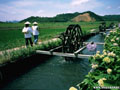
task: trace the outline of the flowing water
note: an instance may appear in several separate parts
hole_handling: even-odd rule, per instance
[[[15,90],[19,89],[20,90],[28,89],[39,90],[70,90],[68,89],[72,86],[76,86],[78,83],[82,82],[85,76],[90,70],[91,69],[89,65],[88,59],[78,59],[75,61],[74,62],[70,61],[71,62],[65,61],[63,57],[53,56],[47,60],[46,61],[41,63],[35,67],[29,70],[28,72],[24,73],[18,77],[17,77],[13,80],[12,80],[8,83],[2,88],[3,90],[8,89]],[[98,34],[88,39],[87,41],[102,42],[104,42],[104,37],[100,34]],[[103,48],[103,45],[98,45],[96,49],[102,52]],[[82,51],[84,52],[82,53],[87,54],[93,54],[93,52],[88,52],[88,50],[86,49]],[[38,60],[42,59],[40,58],[36,59]]]

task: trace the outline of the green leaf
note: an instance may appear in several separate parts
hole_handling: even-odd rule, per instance
[[[104,82],[104,86],[115,86],[112,84],[108,83]]]
[[[117,78],[114,74],[113,79],[116,80],[117,80],[118,76]]]
[[[98,76],[94,76],[96,80],[98,80],[105,77],[102,76],[104,75],[100,75]]]
[[[114,58],[110,58],[110,59],[113,63],[115,59]]]
[[[120,73],[120,70],[117,70],[118,73]]]
[[[91,76],[87,75],[84,77],[88,78]]]
[[[86,79],[84,80],[85,84],[88,84],[90,82],[88,81],[90,80]]]

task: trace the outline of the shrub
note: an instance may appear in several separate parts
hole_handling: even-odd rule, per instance
[[[100,90],[100,88],[105,88],[107,86],[120,86],[120,81],[119,83],[120,77],[120,37],[119,39],[120,34],[120,30],[118,29],[116,30],[110,31],[110,34],[107,35],[105,39],[105,43],[104,47],[103,54],[100,54],[99,50],[94,56],[89,58],[89,61],[91,64],[92,69],[85,78],[83,82],[77,85],[78,86],[80,90],[92,90],[96,88],[98,86],[99,86],[98,90]]]
[[[0,64],[3,64],[16,61],[17,60],[25,58],[30,56],[36,54],[36,50],[40,50],[38,49],[43,50],[48,50],[55,47],[59,46],[61,43],[61,41],[59,40],[55,41],[53,41],[49,42],[34,46],[35,47],[21,48],[19,50],[15,50],[8,52],[7,51],[3,52],[4,53],[0,55]]]

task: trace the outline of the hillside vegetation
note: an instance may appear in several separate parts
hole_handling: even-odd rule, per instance
[[[28,21],[33,22],[35,21],[40,22],[73,22],[88,21],[120,21],[120,15],[108,15],[102,16],[98,15],[93,12],[89,11],[88,11],[81,13],[77,12],[73,13],[69,13],[59,14],[54,17],[41,17],[35,16],[37,17],[33,16],[29,17],[19,22],[24,22]]]
[[[73,18],[80,16],[78,15],[83,15],[87,13],[88,13],[91,18],[94,18],[94,21],[103,21],[102,17],[98,15],[97,15],[94,13],[90,11],[85,12],[81,13],[77,12],[73,13],[59,14],[54,17],[37,17],[39,16],[36,17],[32,16],[28,18],[21,21],[20,22],[30,21],[31,22],[37,21],[38,22],[63,22],[74,21]],[[89,19],[87,18],[85,18],[85,20],[84,20],[84,18],[82,20],[83,21],[85,21],[86,21],[86,20],[86,19]],[[77,21],[79,21],[78,19]],[[81,18],[82,18],[82,17],[81,16]],[[76,20],[75,21],[76,23]],[[88,20],[87,20],[88,21],[90,20]]]
[[[103,19],[106,21],[120,21],[120,15],[107,15],[103,16]]]
[[[37,21],[38,22],[65,22],[69,21],[73,18],[79,15],[79,13],[77,11],[76,13],[72,13],[62,14],[57,15],[54,17],[37,17],[39,16],[36,17],[32,16],[21,21],[20,22],[30,21],[31,22]]]

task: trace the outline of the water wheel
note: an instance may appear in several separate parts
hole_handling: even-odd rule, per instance
[[[103,21],[99,27],[99,31],[101,32],[105,32],[106,30],[106,23],[104,22]]]
[[[70,25],[69,25],[66,30],[65,32],[60,35],[60,39],[62,40],[62,52],[67,53],[73,53],[79,49],[79,48],[83,46],[83,37],[82,39],[83,35],[83,34],[80,26],[77,24],[74,25],[74,24]]]

